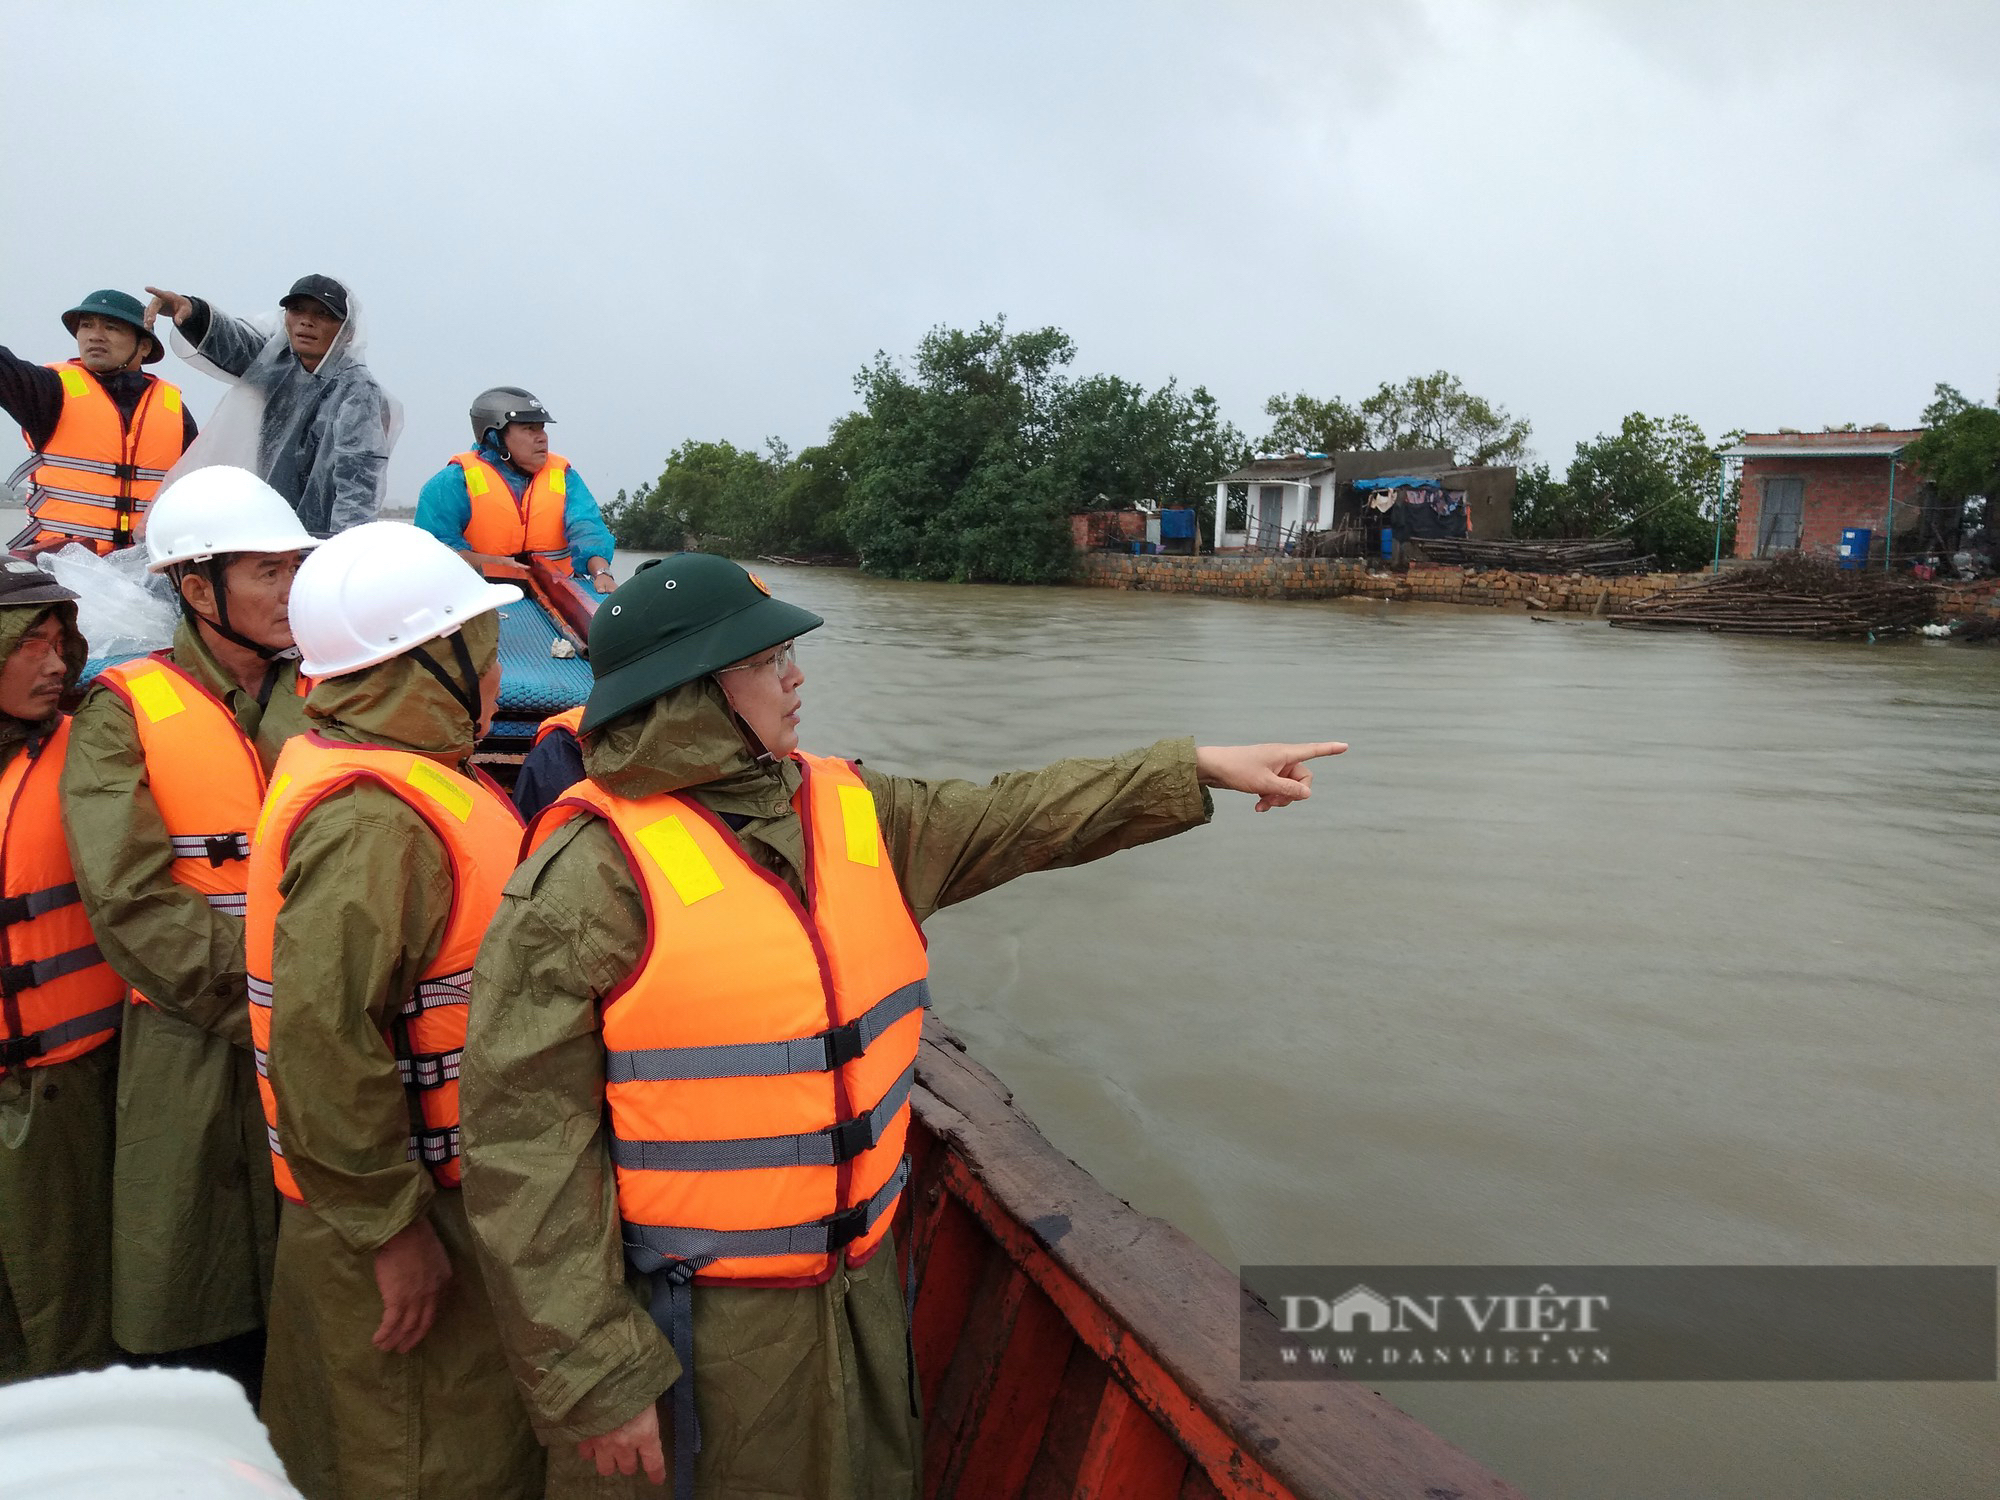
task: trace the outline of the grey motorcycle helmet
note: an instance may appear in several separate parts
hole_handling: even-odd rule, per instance
[[[471,404],[469,415],[475,444],[484,441],[489,430],[496,432],[511,423],[551,423],[555,420],[532,393],[520,387],[502,386],[490,388],[480,393]]]

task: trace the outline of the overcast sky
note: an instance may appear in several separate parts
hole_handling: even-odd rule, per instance
[[[852,375],[878,349],[906,355],[927,328],[996,316],[1070,332],[1079,370],[1206,385],[1253,440],[1272,392],[1363,397],[1382,381],[1442,367],[1534,424],[1536,452],[1555,463],[1631,410],[1690,413],[1709,431],[1913,420],[1940,379],[1990,401],[2000,380],[2000,4],[1806,0],[1370,0],[1349,4],[590,4],[125,4],[0,0],[0,342],[37,360],[72,354],[56,315],[89,288],[160,283],[247,314],[270,309],[296,274],[323,270],[350,282],[367,312],[371,365],[407,408],[391,491],[401,501],[468,439],[464,407],[487,384],[528,385],[559,417],[554,440],[604,498],[649,476],[685,438],[812,443],[853,403]],[[167,359],[201,415],[220,387]]]

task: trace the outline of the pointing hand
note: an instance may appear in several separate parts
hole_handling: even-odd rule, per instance
[[[163,310],[168,312],[176,326],[193,313],[193,301],[182,294],[148,285],[145,289],[152,297],[143,313],[143,320],[148,331],[153,328],[157,315]]]
[[[1310,760],[1344,753],[1348,746],[1341,742],[1273,743],[1247,746],[1197,747],[1197,773],[1202,785],[1257,795],[1256,811],[1261,812],[1310,798],[1313,773],[1305,765]]]

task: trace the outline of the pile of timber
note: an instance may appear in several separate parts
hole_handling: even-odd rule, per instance
[[[1569,574],[1578,573],[1602,576],[1647,572],[1651,569],[1653,557],[1636,555],[1635,545],[1628,539],[1542,539],[1486,540],[1421,538],[1411,540],[1411,547],[1433,562],[1449,566],[1505,569],[1516,572]]]
[[[1717,576],[1700,584],[1673,589],[1642,598],[1612,613],[1609,623],[1630,628],[1707,630],[1720,632],[1827,639],[1904,635],[1937,618],[1938,594],[1933,586],[1908,577],[1868,571],[1846,571],[1827,560],[1789,556]]]

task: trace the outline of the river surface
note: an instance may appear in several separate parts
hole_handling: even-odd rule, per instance
[[[1213,826],[1085,868],[1030,878],[935,918],[930,929],[939,1009],[1058,1145],[1134,1206],[1177,1224],[1226,1263],[1473,1264],[1992,1263],[2000,1233],[2000,884],[2000,651],[1937,643],[1849,646],[1623,633],[1593,622],[1408,604],[1251,602],[1096,591],[895,584],[837,570],[772,568],[772,586],[829,621],[802,641],[805,745],[898,772],[975,777],[1188,733],[1208,742],[1340,738],[1353,750],[1321,765],[1311,802],[1259,817],[1242,797],[1220,796]],[[1402,1385],[1381,1386],[1389,1397],[1537,1497],[1966,1497],[2000,1495],[2000,1398],[1992,1384]]]
[[[1404,604],[1255,602],[1098,591],[893,584],[838,570],[769,568],[773,588],[829,621],[802,641],[805,745],[899,772],[976,777],[1189,733],[1207,742],[1340,738],[1353,750],[1321,765],[1312,801],[1265,816],[1222,794],[1212,826],[1084,869],[1032,877],[935,918],[930,927],[939,1009],[1058,1145],[1133,1205],[1182,1227],[1226,1263],[1992,1263],[2000,1230],[2000,882],[2000,651],[1942,643],[1846,646],[1618,632],[1597,623]],[[2000,1401],[1992,1384],[1400,1385],[1384,1393],[1537,1497],[1964,1497],[2000,1494]]]

